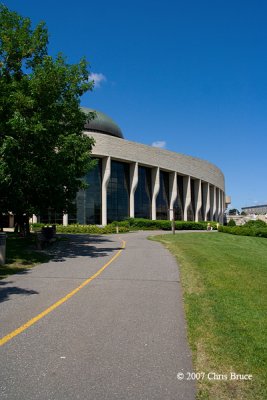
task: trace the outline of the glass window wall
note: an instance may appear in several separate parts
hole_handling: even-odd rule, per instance
[[[151,189],[151,169],[143,166],[138,166],[138,184],[135,193],[135,218],[144,218],[151,219],[151,196],[152,198]]]
[[[107,219],[108,223],[114,221],[118,221],[126,219],[129,215],[129,180],[129,164],[124,163],[112,160],[111,163],[111,175],[107,190]]]
[[[169,173],[164,171],[160,171],[160,190],[157,197],[156,201],[157,219],[158,220],[167,220],[169,215],[169,202],[170,204],[169,197]]]
[[[77,222],[81,224],[101,224],[101,220],[102,186],[102,164],[101,159],[97,159],[97,165],[91,170],[88,173],[85,177],[85,181],[88,185],[88,188],[79,191],[76,197],[77,215]]]
[[[183,180],[183,176],[177,175],[177,198],[174,204],[174,216],[175,220],[183,220],[184,218],[184,211],[183,213],[184,207],[184,197]]]

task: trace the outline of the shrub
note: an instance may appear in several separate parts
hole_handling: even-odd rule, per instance
[[[109,225],[102,227],[100,227],[96,225],[89,225],[71,224],[67,226],[64,226],[59,224],[57,225],[56,226],[56,232],[59,233],[63,233],[84,234],[110,234],[115,233],[117,232],[116,225],[109,224]],[[129,232],[129,228],[126,226],[119,226],[119,233]],[[44,224],[33,224],[33,230],[41,230],[39,229],[45,226],[45,224]]]
[[[251,220],[247,222],[242,226],[246,227],[255,228],[267,228],[267,224],[264,221],[260,220]]]
[[[129,218],[126,220],[117,222],[117,221],[113,222],[112,225],[124,226],[128,226],[130,230],[166,230],[171,231],[172,227],[172,222],[168,220],[153,220],[141,218]],[[207,222],[201,221],[203,222],[183,221],[175,221],[175,228],[178,230],[207,230],[208,220]],[[217,222],[209,222],[211,227],[214,229],[217,229]]]
[[[114,221],[110,224],[104,227],[100,227],[96,225],[87,225],[73,224],[66,226],[60,225],[56,225],[56,229],[57,233],[63,233],[106,234],[117,233],[117,225],[119,229],[119,233],[127,232],[130,230],[161,230],[172,231],[172,222],[168,220],[152,220],[141,218],[129,218],[122,221]],[[213,229],[217,229],[217,222],[207,222],[201,221],[202,222],[184,221],[175,221],[175,230],[207,230],[208,223]],[[32,224],[33,230],[39,230],[47,224]]]
[[[218,230],[221,232],[236,235],[247,236],[262,237],[267,238],[267,227],[261,228],[253,228],[247,227],[244,225],[242,226],[232,226],[234,227],[226,226],[220,226]]]
[[[232,227],[235,226],[236,226],[236,222],[232,219],[230,219],[227,225],[228,226]]]

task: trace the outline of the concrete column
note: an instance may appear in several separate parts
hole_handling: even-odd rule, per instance
[[[32,221],[33,225],[35,223],[37,223],[37,217],[34,213],[32,216]]]
[[[184,201],[184,221],[187,221],[187,214],[188,206],[190,205],[191,201],[191,188],[190,186],[191,180],[190,176],[184,176],[183,179],[183,183]]]
[[[63,226],[68,226],[68,214],[67,213],[63,213]]]
[[[208,219],[208,213],[210,209],[210,188],[209,183],[203,182],[202,183],[202,189],[203,207],[203,217],[204,221],[207,221]]]
[[[157,168],[153,168],[151,172],[152,184],[152,205],[151,209],[152,213],[152,220],[156,220],[156,201],[160,188],[160,172],[159,167],[155,167]]]
[[[138,163],[136,162],[130,164],[130,202],[130,217],[133,218],[135,217],[135,195],[135,191],[137,187],[138,183]]]
[[[111,174],[111,157],[106,157],[102,158],[102,224],[103,226],[107,225],[107,189]]]
[[[169,209],[170,209],[169,214],[169,219],[172,220],[174,219],[174,204],[177,197],[178,192],[177,189],[177,173],[175,172],[171,173],[169,173],[169,192],[170,190],[169,196],[170,200]]]
[[[14,215],[13,214],[9,214],[9,228],[13,228],[14,226]]]
[[[194,186],[195,198],[195,222],[198,222],[199,220],[199,213],[201,209],[202,205],[202,195],[201,184],[201,180],[197,179],[196,178]]]
[[[13,214],[9,214],[9,228],[13,228],[14,226],[14,215]]]
[[[215,204],[215,187],[210,185],[210,220],[213,221],[214,221]]]

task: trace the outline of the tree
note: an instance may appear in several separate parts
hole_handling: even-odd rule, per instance
[[[86,120],[93,118],[94,114],[85,115],[80,108],[80,97],[94,86],[89,80],[88,63],[82,58],[78,64],[70,65],[61,53],[54,58],[48,55],[48,32],[44,23],[40,23],[32,30],[30,18],[24,18],[0,4],[0,208],[2,212],[12,211],[18,215],[25,214],[40,214],[50,207],[59,212],[67,212],[72,207],[77,191],[85,186],[82,178],[94,164],[90,156],[92,147],[94,143],[93,139],[83,135],[83,128]]]
[[[240,213],[238,209],[230,209],[228,213],[230,215],[240,215]]]

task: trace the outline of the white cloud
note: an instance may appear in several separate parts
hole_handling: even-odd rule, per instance
[[[154,147],[161,148],[165,148],[166,146],[166,142],[164,141],[156,141],[152,143],[153,148]]]
[[[105,82],[107,79],[104,74],[100,73],[91,73],[89,77],[90,81],[94,81],[94,87],[97,88],[101,86],[101,83]]]

